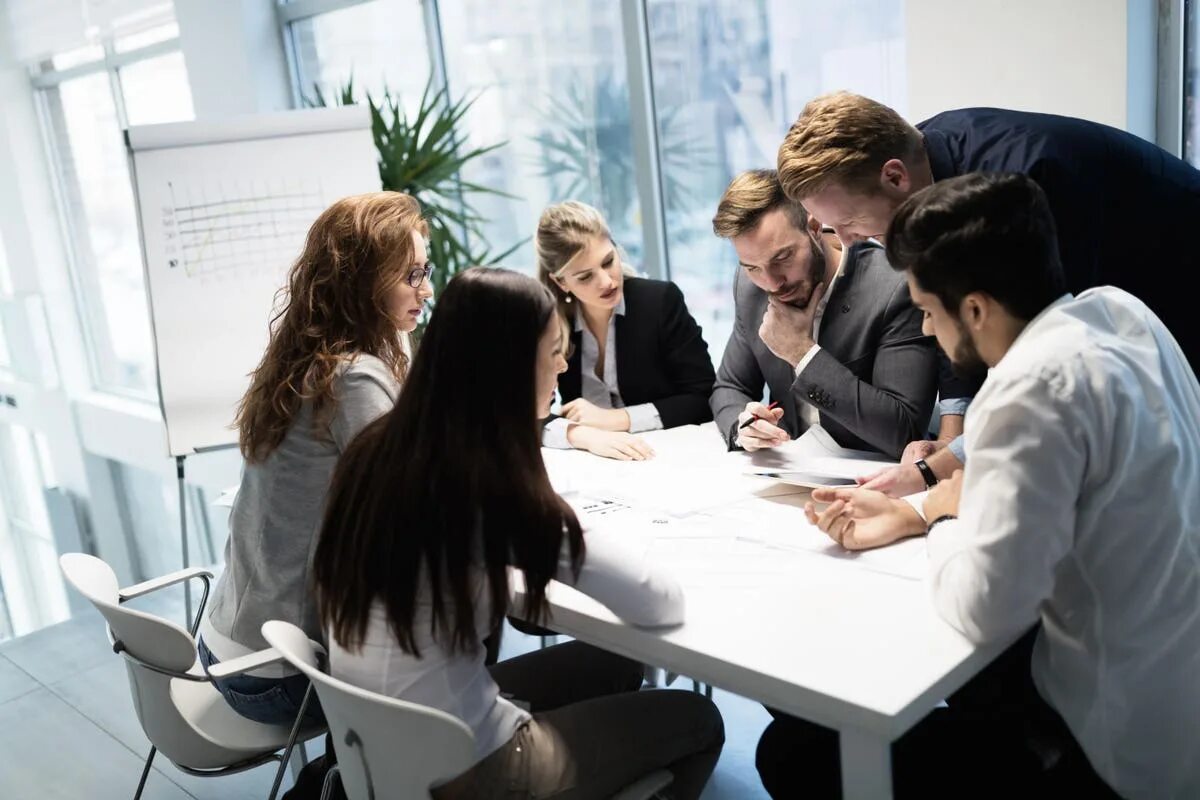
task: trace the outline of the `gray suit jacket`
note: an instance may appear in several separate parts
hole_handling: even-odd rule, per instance
[[[803,402],[817,407],[821,424],[842,447],[876,451],[898,459],[908,442],[925,437],[935,397],[937,381],[937,352],[934,338],[922,335],[922,313],[913,306],[903,274],[892,270],[881,247],[865,242],[851,248],[827,303],[818,335],[820,350],[797,378],[790,364],[773,355],[757,335],[769,298],[740,271],[735,280],[735,324],[721,362],[710,403],[716,422],[731,449],[736,448],[737,418],[748,402],[763,399],[764,384],[785,412],[780,424],[794,437],[804,432],[798,410]]]

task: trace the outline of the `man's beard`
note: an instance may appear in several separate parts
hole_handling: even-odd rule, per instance
[[[811,255],[809,264],[808,275],[800,280],[784,286],[779,291],[772,293],[774,297],[779,298],[787,295],[798,287],[802,289],[800,293],[786,301],[787,304],[797,308],[805,308],[811,300],[815,287],[824,280],[826,268],[826,260],[823,248],[810,238],[810,249]]]
[[[953,354],[949,354],[952,369],[956,376],[965,382],[980,383],[986,378],[989,367],[981,357],[969,333],[960,319],[956,321],[960,336],[959,341]]]

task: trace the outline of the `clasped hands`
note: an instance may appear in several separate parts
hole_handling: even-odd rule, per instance
[[[846,550],[862,550],[885,546],[901,539],[925,533],[928,522],[943,516],[957,516],[962,484],[962,471],[958,470],[948,479],[942,481],[930,491],[923,505],[923,518],[908,501],[890,497],[881,492],[863,488],[819,488],[812,491],[812,500],[804,505],[808,521]],[[825,504],[825,508],[818,510],[818,504]]]

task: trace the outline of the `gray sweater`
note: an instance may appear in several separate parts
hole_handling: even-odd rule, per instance
[[[337,458],[367,424],[393,408],[400,388],[390,369],[377,357],[362,355],[344,367],[335,381],[335,408],[325,437],[314,436],[311,407],[306,402],[280,445],[262,463],[246,465],[230,519],[230,532],[225,551],[225,570],[215,587],[213,604],[205,628],[239,645],[254,650],[268,647],[260,632],[261,623],[275,618],[299,625],[312,640],[323,641],[309,580],[309,569],[323,513],[325,499]],[[230,653],[221,653],[206,639],[219,659],[232,657]]]

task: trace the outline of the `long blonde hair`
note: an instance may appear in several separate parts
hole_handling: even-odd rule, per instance
[[[303,252],[291,268],[286,286],[280,290],[270,328],[270,341],[261,362],[251,374],[251,385],[239,404],[236,417],[241,452],[249,463],[262,463],[282,442],[305,400],[312,403],[314,432],[323,438],[335,404],[333,387],[339,364],[361,353],[377,356],[390,367],[398,381],[403,379],[408,363],[404,338],[398,331],[398,321],[387,312],[387,296],[406,273],[414,258],[413,231],[428,236],[428,227],[415,198],[399,192],[377,192],[339,199],[321,214],[309,230]]]
[[[613,243],[624,277],[637,276],[623,248],[615,242],[603,216],[598,209],[580,201],[571,200],[548,206],[540,217],[535,237],[538,279],[553,293],[560,316],[568,323],[568,331],[573,329],[576,304],[567,303],[568,293],[563,290],[555,279],[563,272],[574,258],[587,247],[594,238],[603,237]]]

